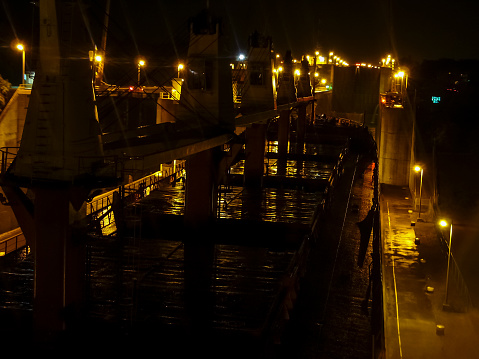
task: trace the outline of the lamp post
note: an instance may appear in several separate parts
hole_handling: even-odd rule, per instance
[[[24,45],[19,43],[16,47],[19,51],[22,51],[22,85],[26,84],[25,83],[25,49]]]
[[[140,86],[140,72],[141,67],[145,65],[145,61],[143,60],[139,60],[138,63],[138,86]]]
[[[422,190],[423,176],[423,168],[417,165],[416,164],[415,168],[414,168],[416,172],[420,172],[420,185],[419,202],[419,206],[418,221],[420,221],[421,211]]]
[[[180,78],[180,74],[181,70],[185,69],[184,68],[184,65],[183,64],[179,64],[177,68],[178,72],[178,78]]]
[[[450,264],[451,254],[452,232],[452,220],[450,224],[450,228],[448,252],[447,273],[446,274],[446,289],[445,300],[443,305],[443,309],[448,306],[448,295],[449,275]],[[442,220],[438,223],[443,227],[447,227],[448,225],[447,221],[443,220]]]
[[[101,83],[103,76],[103,69],[104,67],[103,58],[101,54],[96,54],[94,60],[95,60],[94,83],[97,86],[101,85]]]

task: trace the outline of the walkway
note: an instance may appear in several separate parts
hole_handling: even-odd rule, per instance
[[[444,311],[443,306],[445,298],[447,255],[438,238],[433,218],[422,213],[423,222],[417,222],[418,213],[413,210],[413,204],[408,188],[382,185],[380,199],[383,252],[384,314],[386,358],[479,358],[477,343],[479,336],[479,315],[476,308],[465,312]],[[450,284],[448,294],[449,304],[456,294],[455,286]]]
[[[373,191],[371,162],[364,158],[356,167],[350,160],[345,167],[344,175],[335,190],[335,199],[330,210],[322,223],[322,230],[318,242],[311,252],[308,270],[302,282],[296,307],[296,313],[292,316],[290,325],[278,358],[315,359],[319,358],[364,359],[371,358],[371,304],[369,274],[371,259],[372,244],[370,243],[362,265],[358,265],[358,254],[360,250],[360,231],[357,223],[365,219],[371,207]]]

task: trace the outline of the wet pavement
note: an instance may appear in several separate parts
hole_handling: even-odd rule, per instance
[[[385,358],[479,358],[477,343],[479,336],[479,312],[473,307],[465,308],[463,304],[467,301],[456,277],[450,274],[446,301],[446,278],[448,255],[447,248],[441,240],[431,211],[421,214],[422,221],[417,221],[418,213],[414,210],[409,190],[401,187],[382,185],[380,198],[383,252],[384,315],[385,335]]]

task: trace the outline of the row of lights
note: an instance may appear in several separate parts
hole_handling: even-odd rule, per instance
[[[379,68],[379,66],[371,65],[373,64],[360,63],[356,63],[356,67],[360,67],[375,68]]]
[[[137,63],[137,80],[139,86],[140,84],[141,68],[146,66],[146,61],[142,58],[138,58]],[[103,61],[103,57],[99,54],[95,54],[94,59],[96,63],[102,63]],[[179,72],[179,67],[178,70]]]
[[[338,56],[334,55],[334,53],[330,51],[329,55],[328,62],[333,64],[345,66],[349,66],[349,63],[346,62]],[[319,55],[317,50],[314,57],[308,55],[304,56],[310,65],[312,60],[313,62],[315,57],[318,61],[317,64],[326,64],[326,60],[325,57]],[[144,59],[139,59],[137,63],[138,67],[138,81],[139,83],[140,71],[141,67],[145,67],[146,63]],[[178,73],[178,77],[180,77],[180,71],[184,69],[184,65],[180,63],[177,67]],[[97,54],[95,57],[95,61],[99,63],[103,61],[102,56]],[[239,61],[244,61],[246,57],[242,53],[238,57]],[[399,72],[393,76],[397,77],[403,77],[405,72]],[[373,67],[372,65],[368,65],[364,63],[356,64],[356,66],[362,66]],[[295,74],[299,76],[301,74],[299,69],[295,70]],[[19,44],[17,47],[19,50],[23,50],[23,46]],[[383,59],[383,62],[389,63],[390,55],[388,55],[388,59],[387,61]],[[280,65],[277,71],[281,72],[283,69]],[[316,72],[314,73],[316,78],[320,75]],[[323,78],[322,83],[324,83],[327,81]],[[281,56],[277,53],[276,57],[278,58]],[[294,64],[298,62],[297,60],[293,60]],[[394,59],[392,61],[394,64]],[[378,66],[373,66],[376,68]]]
[[[310,66],[314,66],[314,62],[316,59],[316,63],[317,65],[324,64],[332,64],[344,66],[349,66],[349,63],[348,63],[340,57],[336,55],[334,55],[334,52],[330,52],[328,57],[327,57],[320,55],[319,51],[315,51],[315,56],[306,55],[305,58],[308,62]],[[280,58],[281,54],[276,54],[276,58]],[[299,61],[295,59],[293,61],[294,63],[298,63]]]
[[[388,57],[383,58],[381,62],[381,66],[384,67],[389,67],[393,69],[394,69],[396,60],[394,58],[393,59],[389,53],[387,56]]]

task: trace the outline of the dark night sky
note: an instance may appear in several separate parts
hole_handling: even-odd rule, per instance
[[[295,57],[311,52],[318,48],[325,54],[332,50],[350,63],[361,62],[377,63],[389,52],[398,59],[407,58],[418,61],[444,58],[461,59],[479,59],[479,2],[471,0],[446,1],[442,0],[394,0],[344,1],[307,0],[295,1],[275,0],[209,0],[210,8],[224,20],[233,51],[245,50],[249,34],[256,30],[272,37],[276,52],[283,54],[290,49]],[[180,53],[186,50],[181,40],[187,39],[187,20],[206,6],[208,0],[111,0],[112,8],[107,49],[116,56],[130,57],[142,52],[160,58],[176,51]],[[32,39],[32,18],[39,13],[29,0],[1,0],[0,17],[0,74],[15,83],[17,73],[21,73],[21,57],[8,47],[16,35],[30,43]],[[99,44],[98,24],[102,22],[101,7],[105,0],[88,0],[92,5],[88,13],[99,14],[97,19],[92,18],[92,35]],[[30,63],[27,53],[27,69]]]

